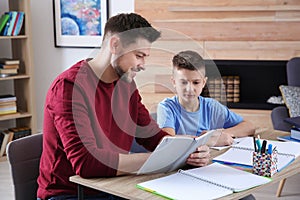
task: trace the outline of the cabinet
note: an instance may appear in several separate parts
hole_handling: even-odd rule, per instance
[[[0,3],[1,10],[1,14],[7,11],[23,11],[25,14],[25,20],[21,32],[18,36],[0,36],[0,43],[1,47],[0,52],[0,57],[9,57],[20,60],[19,70],[17,75],[0,78],[0,94],[14,94],[17,98],[17,112],[19,113],[14,114],[0,115],[0,130],[15,127],[22,127],[26,126],[30,128],[32,133],[36,133],[36,118],[34,96],[34,92],[33,61],[31,41],[31,33],[30,22],[31,18],[30,5],[30,0],[7,0],[5,1],[1,0]],[[3,8],[8,5],[7,9]]]

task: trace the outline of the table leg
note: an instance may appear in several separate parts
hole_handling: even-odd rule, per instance
[[[286,178],[285,178],[281,180],[278,187],[276,195],[278,197],[282,196],[281,195],[282,190],[286,180]]]
[[[77,188],[78,186],[78,200],[84,200],[83,186],[79,184],[78,184]]]

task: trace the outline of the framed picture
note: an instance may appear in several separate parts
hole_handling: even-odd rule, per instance
[[[101,45],[104,29],[104,27],[108,17],[108,5],[107,0],[53,0],[54,15],[54,19],[55,47],[100,47]]]

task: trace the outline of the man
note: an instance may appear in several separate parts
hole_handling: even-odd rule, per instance
[[[147,110],[141,102],[141,98],[133,80],[137,72],[145,69],[145,58],[149,56],[151,44],[160,37],[160,32],[153,28],[144,18],[136,14],[130,14],[120,14],[109,19],[105,25],[104,36],[101,48],[95,58],[80,61],[57,77],[52,84],[47,94],[44,113],[43,144],[43,151],[40,164],[40,175],[38,179],[38,198],[45,199],[75,199],[77,189],[75,184],[69,182],[69,177],[76,174],[86,178],[93,177],[110,177],[137,172],[151,153],[128,154],[132,143],[134,139],[150,151],[154,149],[162,138],[168,134],[157,127],[156,122],[151,119]],[[187,160],[187,164],[202,166],[208,164],[209,156],[207,147],[201,146]],[[97,199],[113,199],[118,197],[88,189],[84,189],[85,195]]]

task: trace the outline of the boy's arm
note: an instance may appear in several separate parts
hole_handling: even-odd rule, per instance
[[[225,129],[220,129],[221,133],[220,137],[216,145],[217,146],[223,146],[232,145],[234,141],[233,138],[244,137],[254,135],[255,131],[255,127],[254,126],[251,122],[247,121],[242,121],[242,122],[238,124],[235,126]]]
[[[223,133],[225,133],[229,135],[234,138],[237,137],[244,137],[254,135],[255,131],[255,127],[254,126],[251,122],[247,121],[243,120],[245,121],[243,121],[235,126],[228,128],[223,130]]]

